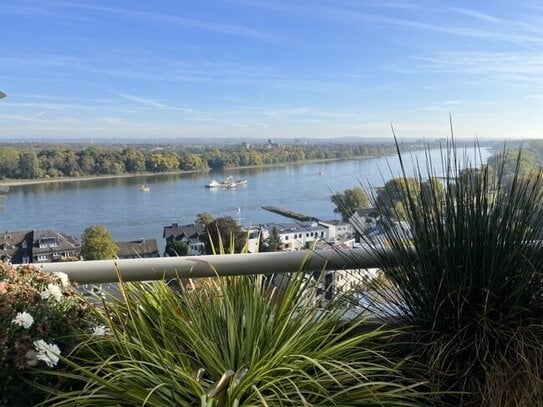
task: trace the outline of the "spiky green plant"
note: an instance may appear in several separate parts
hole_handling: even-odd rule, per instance
[[[381,301],[398,311],[396,317],[412,329],[413,338],[409,351],[427,364],[432,380],[443,390],[454,390],[457,396],[448,396],[452,404],[497,405],[539,405],[543,399],[543,255],[541,239],[543,228],[543,180],[540,172],[527,178],[519,176],[518,166],[513,177],[504,182],[503,166],[499,167],[497,173],[489,172],[487,167],[462,169],[465,162],[452,142],[442,152],[442,163],[433,163],[427,157],[426,172],[417,167],[418,181],[422,185],[427,175],[436,176],[435,164],[441,164],[445,171],[443,194],[431,185],[415,194],[404,188],[398,188],[404,212],[400,215],[408,222],[409,230],[399,227],[395,221],[398,217],[393,205],[378,205],[383,216],[384,236],[380,243],[393,249],[385,255],[379,250],[387,279],[393,286],[381,291]],[[400,154],[404,176],[406,171]]]
[[[121,284],[124,299],[106,305],[105,309],[112,335],[92,339],[83,345],[85,359],[70,358],[65,361],[73,367],[72,379],[81,382],[83,388],[73,392],[58,392],[46,404],[55,406],[166,405],[193,406],[225,406],[258,405],[279,406],[324,405],[405,406],[420,405],[422,399],[414,384],[398,374],[398,366],[385,357],[379,346],[394,333],[376,326],[371,329],[362,329],[367,323],[362,317],[356,318],[346,325],[340,322],[345,309],[339,305],[320,306],[315,285],[299,274],[283,279],[279,289],[270,287],[262,276],[250,276],[207,279],[200,282],[197,288],[183,289],[178,294],[162,282],[147,284]]]

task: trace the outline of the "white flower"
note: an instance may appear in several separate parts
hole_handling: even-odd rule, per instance
[[[103,325],[98,325],[100,326],[95,326],[93,329],[92,335],[95,336],[103,336],[109,334],[110,332],[109,328]]]
[[[33,350],[30,350],[26,352],[27,364],[29,366],[36,366],[38,362],[37,356],[37,352]]]
[[[63,272],[54,272],[53,275],[58,279],[59,279],[63,287],[68,287],[70,284],[69,278],[67,274]]]
[[[57,302],[58,301],[62,301],[61,300],[63,296],[61,288],[58,285],[50,283],[48,285],[46,290],[40,293],[41,298],[43,299],[47,299],[51,297],[51,296],[55,298]]]
[[[34,321],[34,318],[29,313],[25,312],[18,312],[16,316],[12,321],[12,323],[21,326],[26,329],[29,329],[32,325]]]
[[[35,359],[43,361],[48,367],[52,367],[56,366],[59,360],[58,356],[61,352],[58,346],[55,344],[46,343],[44,340],[38,340],[33,342],[34,347],[37,353],[36,354]]]

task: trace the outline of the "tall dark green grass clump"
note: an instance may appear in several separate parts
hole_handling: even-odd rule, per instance
[[[50,391],[56,394],[45,403],[50,406],[211,406],[357,406],[418,406],[422,399],[413,384],[400,375],[398,366],[384,356],[380,344],[393,334],[380,328],[366,330],[364,318],[353,319],[347,326],[340,323],[345,310],[341,305],[319,306],[315,287],[301,273],[284,280],[279,291],[266,284],[261,275],[201,280],[196,288],[175,292],[163,282],[148,284],[120,284],[125,298],[106,305],[104,319],[110,330],[109,335],[92,338],[82,345],[80,356],[64,359],[73,369],[69,377],[81,385],[72,392]]]
[[[427,366],[430,380],[441,392],[452,392],[443,399],[455,405],[527,406],[543,404],[543,246],[543,180],[541,173],[520,176],[518,166],[514,176],[504,177],[502,162],[495,171],[486,166],[461,168],[461,155],[453,142],[442,150],[441,163],[432,163],[428,153],[424,171],[416,164],[417,181],[421,184],[430,176],[437,175],[433,165],[440,164],[444,167],[443,189],[434,183],[426,183],[429,187],[410,191],[409,186],[397,190],[402,205],[384,202],[378,203],[383,219],[385,233],[381,243],[390,247],[392,251],[380,259],[389,266],[383,268],[389,284],[380,292],[388,304],[393,303],[401,322],[413,331],[407,350]],[[396,226],[401,217],[409,226],[409,230]],[[400,154],[404,176],[406,171]]]

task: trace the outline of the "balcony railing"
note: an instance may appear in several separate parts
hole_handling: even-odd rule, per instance
[[[310,272],[315,271],[364,269],[378,267],[383,264],[374,249],[358,248],[354,249],[283,252],[176,257],[64,262],[48,263],[40,264],[39,268],[48,272],[54,272],[58,271],[66,273],[71,280],[83,284],[93,284],[118,282],[118,272],[124,281],[143,281],[179,278],[195,278],[239,275],[285,273],[301,271]]]

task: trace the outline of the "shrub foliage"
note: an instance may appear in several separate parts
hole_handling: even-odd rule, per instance
[[[30,405],[43,399],[43,393],[30,384],[54,387],[64,382],[65,378],[54,375],[43,375],[38,369],[50,369],[55,372],[63,367],[59,360],[59,354],[68,354],[79,341],[79,333],[85,330],[90,333],[92,319],[89,306],[63,274],[48,274],[28,266],[15,267],[0,263],[0,406]]]

